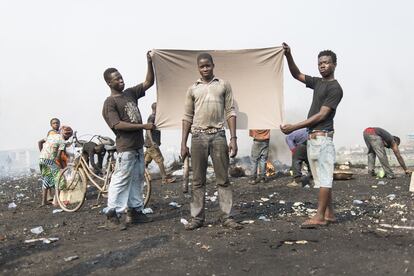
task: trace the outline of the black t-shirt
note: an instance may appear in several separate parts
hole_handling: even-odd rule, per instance
[[[333,120],[335,116],[337,107],[343,97],[343,93],[342,89],[337,80],[329,81],[325,81],[321,78],[315,77],[311,77],[306,75],[305,78],[306,87],[310,88],[314,90],[312,104],[308,114],[308,118],[318,113],[322,106],[326,106],[332,109],[332,110],[326,119],[308,128],[310,132],[314,130],[334,131],[334,124]]]
[[[142,148],[144,143],[143,130],[141,129],[134,131],[127,131],[115,130],[114,126],[121,121],[138,124],[142,124],[142,120],[140,112],[138,108],[137,101],[139,98],[145,96],[145,92],[142,83],[138,85],[124,90],[122,94],[118,96],[110,96],[105,100],[102,112],[103,117],[108,125],[116,135],[116,147],[118,152],[132,151]]]
[[[383,129],[378,127],[374,127],[376,135],[380,136],[384,142],[385,146],[385,147],[390,148],[394,142],[394,137],[387,131]]]
[[[153,129],[155,130],[151,130],[151,133],[152,141],[159,146],[161,145],[161,133],[159,130]],[[154,124],[155,122],[155,116],[156,115],[152,114],[148,117],[147,123],[151,123]],[[145,146],[147,147],[151,147],[152,145],[148,138],[148,137],[146,134],[145,141]]]

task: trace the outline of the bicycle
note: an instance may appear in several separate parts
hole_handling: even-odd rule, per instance
[[[80,153],[78,153],[73,162],[68,164],[68,166],[61,170],[56,188],[56,198],[61,209],[67,212],[74,212],[80,209],[84,203],[86,196],[87,186],[89,182],[99,190],[96,205],[99,204],[100,197],[107,194],[111,177],[115,168],[115,157],[116,149],[115,145],[106,145],[104,146],[107,153],[106,163],[106,167],[102,176],[97,175],[89,166],[82,154],[82,149],[86,141],[79,141],[75,131],[71,144],[80,145]],[[143,195],[144,199],[144,207],[148,204],[151,192],[151,177],[148,171],[145,168],[144,177]],[[89,141],[92,141],[95,137],[104,138],[98,135],[94,135]]]

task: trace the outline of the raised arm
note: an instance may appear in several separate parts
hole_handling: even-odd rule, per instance
[[[333,112],[331,108],[326,106],[322,106],[319,112],[305,120],[301,122],[294,124],[287,124],[279,127],[284,134],[289,134],[294,131],[301,128],[310,127],[326,119],[331,112]]]
[[[282,43],[282,44],[284,51],[285,56],[287,61],[290,72],[293,77],[299,81],[300,81],[303,83],[305,83],[305,75],[302,73],[300,71],[294,61],[293,57],[291,53],[291,50],[289,45],[285,43]]]
[[[154,83],[154,71],[152,62],[151,51],[148,51],[147,54],[147,66],[148,66],[146,78],[144,82],[143,83],[143,87],[144,91],[145,91],[151,87]]]

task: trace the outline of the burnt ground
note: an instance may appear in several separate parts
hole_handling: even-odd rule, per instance
[[[92,208],[95,201],[94,190],[89,191],[87,201],[80,211],[73,213],[52,213],[53,207],[37,208],[40,202],[40,187],[36,177],[4,180],[0,181],[0,273],[6,275],[106,275],[110,274],[139,275],[349,275],[414,275],[414,230],[390,228],[394,225],[414,227],[413,195],[408,192],[409,178],[401,176],[395,180],[385,180],[385,185],[373,178],[360,174],[348,181],[335,181],[334,198],[339,223],[318,229],[305,230],[298,227],[316,207],[317,189],[290,188],[285,186],[291,178],[283,177],[255,186],[248,185],[247,178],[233,179],[236,217],[239,221],[252,220],[243,230],[237,231],[223,228],[216,220],[219,214],[218,202],[207,201],[207,222],[205,227],[191,232],[185,231],[180,219],[189,217],[189,199],[181,193],[180,182],[161,187],[160,182],[155,180],[155,188],[150,205],[154,212],[151,216],[155,222],[130,227],[125,231],[109,231],[101,227],[106,219],[101,213],[103,205],[98,208]],[[58,241],[47,244],[40,242],[24,243],[25,239],[58,237]],[[31,229],[41,225],[45,231],[38,235],[31,233]],[[215,190],[213,184],[208,184],[208,193],[211,197]],[[18,205],[15,209],[9,209],[8,205],[13,201]],[[183,206],[177,208],[168,205],[173,201]],[[76,260],[64,261],[68,256],[78,256]],[[263,214],[268,221],[257,219]],[[386,196],[395,193],[395,198]]]

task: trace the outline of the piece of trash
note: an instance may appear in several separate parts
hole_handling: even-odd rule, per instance
[[[414,230],[414,227],[412,226],[402,226],[396,225],[384,224],[380,224],[381,227],[388,228],[401,229],[410,230]]]
[[[153,212],[154,211],[150,208],[144,208],[142,211],[143,214],[152,214]]]
[[[303,203],[301,202],[296,202],[292,205],[296,207],[299,206],[303,205]]]
[[[171,174],[174,176],[182,176],[184,174],[184,170],[182,169],[175,171]]]
[[[258,219],[264,221],[268,222],[271,220],[268,218],[265,217],[267,216],[262,215],[261,216],[260,215]]]
[[[182,218],[181,218],[180,222],[184,225],[187,225],[189,223],[186,219]]]
[[[18,207],[17,206],[14,202],[10,202],[12,203],[9,203],[8,208],[11,209]]]
[[[382,181],[378,181],[377,185],[384,185],[387,183],[385,181],[381,180]]]
[[[42,226],[38,226],[38,227],[33,228],[30,230],[33,234],[37,234],[37,235],[42,233],[44,230]]]
[[[215,191],[213,195],[216,196],[218,196],[218,191]]]
[[[363,201],[359,200],[353,200],[353,204],[356,205],[360,205],[364,203]]]
[[[385,171],[383,169],[379,169],[381,170],[378,170],[377,175],[378,178],[383,178],[385,175]]]
[[[269,200],[269,198],[263,198],[262,196],[261,200],[264,202],[270,201]]]
[[[59,240],[59,238],[36,238],[38,239],[33,239],[25,240],[24,243],[31,243],[39,241],[41,241],[45,244],[49,244]]]
[[[389,206],[392,208],[401,208],[402,209],[406,207],[406,205],[395,203],[394,203]]]
[[[284,244],[291,245],[293,245],[295,243],[291,241],[284,241]]]
[[[16,198],[24,197],[24,194],[20,193],[18,193],[17,195],[16,193]]]
[[[394,194],[391,194],[387,195],[387,198],[392,201],[393,200],[395,199],[396,195]]]
[[[169,205],[170,206],[177,208],[180,208],[182,206],[176,202],[170,202]]]
[[[53,214],[63,212],[63,210],[61,209],[54,209],[52,212]]]
[[[306,244],[309,242],[306,240],[300,240],[296,241],[296,244]]]
[[[64,260],[65,261],[67,262],[78,259],[79,257],[76,255],[73,256],[65,257]]]
[[[401,218],[402,223],[403,222],[406,222],[407,220],[407,218]]]
[[[210,200],[211,202],[215,202],[217,200],[217,196],[208,196],[207,195],[206,200]]]
[[[376,228],[377,231],[384,232],[388,232],[388,230],[380,228]]]
[[[352,211],[350,212],[352,216],[355,216],[356,215],[355,211]]]
[[[250,224],[254,223],[254,220],[245,220],[240,222],[242,224]]]
[[[370,186],[375,189],[379,187],[375,185],[374,185]]]
[[[287,203],[283,200],[281,200],[280,199],[279,204],[285,204]]]
[[[207,245],[203,245],[202,244],[201,249],[209,250],[210,248],[211,247]]]

